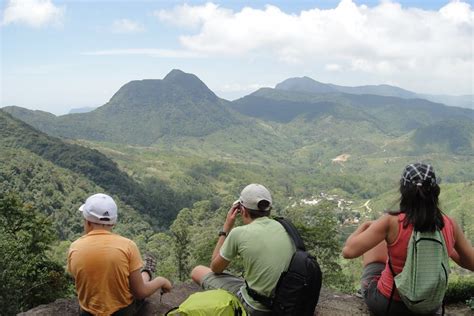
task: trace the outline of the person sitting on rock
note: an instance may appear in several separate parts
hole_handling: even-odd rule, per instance
[[[228,212],[223,228],[219,235],[217,243],[213,253],[210,268],[205,266],[198,266],[193,269],[191,275],[192,279],[206,290],[220,288],[235,294],[243,304],[248,314],[254,316],[269,315],[270,311],[263,305],[251,297],[247,291],[247,286],[265,296],[270,296],[276,286],[282,272],[287,270],[295,248],[289,236],[282,225],[269,217],[272,206],[272,198],[270,192],[263,186],[259,184],[250,184],[241,191],[239,200],[234,203]],[[223,272],[229,264],[237,255],[241,255],[243,262],[245,279]],[[237,215],[241,215],[244,225],[233,228]]]
[[[474,249],[464,235],[461,229],[454,219],[442,213],[438,205],[440,190],[433,167],[427,164],[417,163],[406,166],[401,177],[399,190],[401,194],[399,212],[385,214],[377,220],[363,223],[348,237],[342,252],[343,257],[349,259],[356,258],[363,255],[363,271],[361,281],[362,294],[369,309],[373,315],[386,315],[389,309],[389,315],[415,315],[400,298],[397,289],[393,289],[393,275],[401,273],[406,262],[409,242],[413,232],[432,232],[441,231],[446,246],[447,254],[460,266],[470,270],[474,270]],[[434,314],[441,306],[432,306]],[[390,253],[390,261],[387,259]]]
[[[134,315],[142,306],[144,299],[160,289],[164,292],[170,291],[172,287],[170,281],[162,277],[153,278],[157,260],[149,256],[144,267],[139,250],[133,241],[112,232],[113,227],[117,221],[117,205],[111,197],[105,194],[99,193],[89,197],[79,209],[84,217],[84,226],[85,234],[72,243],[69,249],[67,264],[68,271],[74,278],[81,311],[81,315]]]

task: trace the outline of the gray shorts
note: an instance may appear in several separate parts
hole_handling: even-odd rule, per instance
[[[361,280],[361,288],[364,299],[372,315],[392,315],[396,316],[401,315],[407,316],[416,315],[408,309],[402,301],[392,300],[390,308],[389,314],[386,314],[389,298],[385,297],[377,288],[378,281],[380,278],[382,272],[385,268],[385,263],[374,262],[369,264],[364,268]],[[430,315],[437,315],[436,312]]]
[[[244,307],[246,311],[249,316],[267,316],[272,313],[255,310],[245,302],[243,298],[241,293],[240,288],[245,285],[245,280],[228,273],[224,273],[218,274],[211,272],[204,276],[203,280],[201,285],[204,290],[219,289],[223,289],[229,292],[234,294],[240,301]]]

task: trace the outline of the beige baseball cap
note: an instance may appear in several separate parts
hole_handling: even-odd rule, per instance
[[[267,211],[271,209],[272,203],[272,198],[270,193],[268,189],[262,185],[258,184],[249,184],[241,191],[239,200],[242,205],[248,209],[253,210],[260,210],[258,206],[259,203],[264,200],[269,202],[269,204],[263,211]]]

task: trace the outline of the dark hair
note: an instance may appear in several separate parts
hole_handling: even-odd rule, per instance
[[[400,191],[401,195],[400,200],[400,212],[405,214],[404,227],[406,227],[411,223],[414,227],[414,231],[425,232],[432,232],[436,230],[441,230],[444,226],[443,215],[438,205],[438,199],[440,192],[440,188],[438,184],[425,181],[418,185],[411,183],[404,184],[403,179],[400,182]]]
[[[251,219],[254,219],[262,217],[269,216],[271,211],[271,207],[270,209],[266,209],[269,207],[270,203],[269,201],[265,200],[261,200],[257,205],[259,209],[258,210],[254,210],[246,208],[248,212]]]

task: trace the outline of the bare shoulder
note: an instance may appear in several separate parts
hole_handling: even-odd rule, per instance
[[[397,239],[399,231],[399,217],[396,215],[386,214],[384,216],[388,226],[387,238],[386,239],[387,243],[390,244],[394,243]]]
[[[383,223],[383,225],[397,225],[398,227],[398,216],[385,213],[378,219],[378,221]]]

